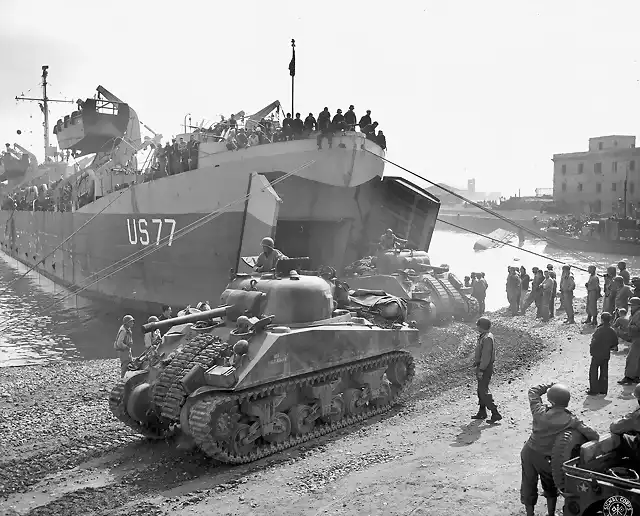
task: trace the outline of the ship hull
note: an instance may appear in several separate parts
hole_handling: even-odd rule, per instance
[[[277,247],[289,257],[310,257],[312,268],[327,264],[339,270],[370,251],[387,227],[409,238],[418,249],[428,249],[439,207],[439,200],[401,178],[382,179],[384,162],[362,149],[362,145],[381,155],[380,148],[358,135],[334,139],[333,149],[318,150],[315,141],[284,142],[210,155],[203,146],[197,169],[112,191],[115,186],[97,180],[96,192],[110,192],[72,212],[0,211],[1,248],[4,252],[56,282],[87,297],[105,298],[136,310],[154,312],[163,304],[180,307],[206,300],[214,306],[229,280],[230,271],[250,272],[242,257],[256,257],[262,250],[259,242],[265,236],[275,237]]]

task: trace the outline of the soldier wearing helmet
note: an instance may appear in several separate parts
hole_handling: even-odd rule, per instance
[[[618,348],[618,336],[615,330],[611,326],[612,315],[607,312],[602,312],[601,317],[601,323],[593,334],[591,340],[590,346],[591,362],[589,372],[589,387],[587,394],[591,396],[602,394],[606,395],[608,391],[608,366],[612,350]]]
[[[562,273],[560,281],[560,285],[561,303],[560,307],[566,311],[567,318],[563,323],[570,324],[575,324],[574,315],[573,302],[575,286],[575,281],[573,276],[571,273],[571,269],[570,265],[563,265],[562,269]]]
[[[274,240],[270,237],[266,237],[262,239],[261,243],[263,251],[258,258],[255,267],[256,272],[267,272],[275,269],[278,261],[286,256],[274,247]]]
[[[477,414],[471,417],[474,419],[487,419],[487,408],[492,412],[491,419],[487,422],[494,423],[502,419],[489,388],[489,384],[492,376],[496,353],[495,352],[495,340],[493,335],[490,331],[491,325],[491,321],[485,317],[480,317],[477,322],[476,328],[479,333],[475,354],[474,366],[476,370],[476,375],[478,383],[477,390],[479,409]]]
[[[144,341],[145,349],[156,348],[163,342],[163,338],[159,329],[157,329],[152,332],[146,333],[144,336]],[[149,316],[147,323],[159,322],[159,318],[155,316]]]
[[[640,431],[640,407],[638,407],[632,412],[610,425],[610,433],[621,436],[621,451],[627,455],[635,459],[636,462],[640,461],[640,444],[638,434]],[[640,406],[640,386],[640,384],[634,388],[633,394]]]
[[[599,279],[596,273],[596,266],[589,266],[588,269],[590,276],[585,286],[587,290],[587,319],[582,323],[586,324],[590,324],[593,326],[597,326],[597,302],[601,295],[601,291]]]
[[[554,382],[531,387],[528,393],[529,402],[533,418],[532,433],[522,449],[521,454],[522,477],[521,486],[521,502],[525,506],[527,516],[533,516],[538,497],[538,478],[540,478],[543,490],[543,495],[547,500],[548,515],[555,514],[558,492],[553,479],[550,461],[553,447],[558,436],[567,430],[571,429],[580,432],[589,440],[598,440],[599,436],[597,432],[586,425],[567,409],[570,399],[570,392],[566,386]],[[548,406],[543,403],[542,397],[545,393],[552,406]]]
[[[381,235],[380,241],[380,245],[382,250],[386,250],[395,249],[398,245],[402,246],[407,243],[407,239],[402,239],[395,235],[392,229],[387,229],[385,234]]]
[[[628,328],[628,333],[631,339],[631,343],[626,361],[624,377],[617,383],[621,385],[631,385],[640,381],[640,298],[634,297],[629,300],[629,305],[631,313]]]
[[[618,264],[619,274],[623,279],[625,284],[628,285],[630,282],[630,274],[626,267],[626,262],[621,260]]]
[[[116,339],[114,342],[114,348],[117,352],[120,360],[121,370],[121,378],[124,376],[132,359],[131,347],[133,343],[132,330],[135,320],[132,315],[125,315],[122,320],[123,322],[118,331]]]

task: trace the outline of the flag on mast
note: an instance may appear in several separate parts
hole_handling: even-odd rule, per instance
[[[289,69],[290,75],[291,77],[295,77],[295,40],[292,39],[292,58],[289,64]]]

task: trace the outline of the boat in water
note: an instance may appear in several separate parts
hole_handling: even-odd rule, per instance
[[[162,303],[180,307],[217,295],[228,284],[230,271],[250,272],[251,258],[261,253],[261,238],[272,235],[279,250],[289,257],[309,257],[313,268],[328,264],[338,271],[371,251],[371,245],[388,227],[404,237],[415,250],[428,251],[440,205],[438,199],[405,178],[383,176],[385,150],[359,131],[335,131],[331,148],[326,139],[319,150],[316,132],[295,138],[272,137],[282,134],[279,122],[280,104],[277,100],[249,116],[240,111],[236,127],[222,125],[218,128],[189,127],[169,146],[162,147],[162,135],[142,138],[137,111],[100,85],[96,97],[78,103],[78,109],[57,122],[53,130],[62,153],[48,152],[42,165],[26,149],[18,160],[25,171],[18,171],[11,160],[4,170],[9,182],[4,193],[0,218],[3,228],[1,250],[59,284],[88,297],[106,298],[137,310],[157,312]],[[249,145],[236,145],[235,134],[251,131],[266,118],[271,119],[268,137]],[[188,159],[167,164],[167,149],[174,148],[183,156],[189,144]],[[46,102],[46,71],[43,66],[43,98]],[[149,154],[141,168],[138,164],[141,152]],[[71,154],[75,163],[57,157]],[[45,101],[45,127],[49,127]]]
[[[493,231],[486,236],[480,237],[474,244],[474,250],[477,251],[486,250],[498,247],[502,247],[506,244],[513,244],[519,240],[518,236],[515,232],[509,231],[500,228]],[[520,238],[520,248],[523,243],[522,238]]]
[[[570,249],[577,252],[611,254],[621,256],[640,256],[640,227],[637,220],[611,217],[606,219],[592,220],[580,225],[580,228],[570,233],[558,227],[552,226],[543,230],[548,239],[546,247],[554,249]]]

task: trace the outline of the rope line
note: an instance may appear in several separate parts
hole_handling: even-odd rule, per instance
[[[570,265],[565,262],[534,251],[529,250],[522,247],[516,246],[507,242],[504,242],[475,231],[468,229],[444,220],[437,218],[437,221],[454,227],[463,231],[475,234],[493,241],[513,248],[551,261],[565,265],[565,264]],[[572,268],[586,272],[590,272],[588,270],[578,266],[572,265]]]
[[[76,296],[83,291],[101,281],[110,277],[136,262],[150,255],[174,241],[202,226],[218,217],[227,209],[235,204],[245,202],[252,197],[255,193],[251,193],[228,204],[221,209],[210,213],[191,223],[172,235],[161,238],[158,244],[150,248],[139,250],[111,265],[93,274],[88,278],[79,284],[69,287],[73,291],[42,309],[41,313],[48,311],[69,298]],[[270,183],[269,187],[283,181],[289,177],[296,174],[315,163],[315,159],[306,163],[297,169],[285,174],[279,178]],[[30,315],[23,317],[17,317],[4,319],[0,321],[0,331],[5,330],[11,322],[16,322],[33,317]],[[115,270],[83,286],[80,285],[123,262],[127,262]],[[265,187],[259,190],[264,191]]]

